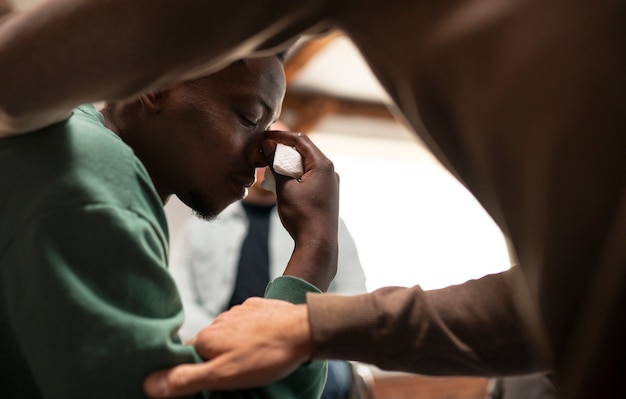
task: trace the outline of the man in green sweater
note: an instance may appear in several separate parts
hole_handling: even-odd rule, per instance
[[[168,273],[168,229],[162,207],[173,193],[208,220],[234,201],[242,198],[254,181],[256,167],[269,164],[277,141],[295,147],[304,157],[305,173],[300,180],[279,179],[278,191],[281,216],[298,245],[283,276],[271,282],[265,296],[302,304],[306,292],[325,290],[336,272],[337,244],[338,179],[331,164],[305,136],[294,133],[265,131],[279,116],[285,89],[283,65],[278,56],[238,60],[215,74],[142,95],[132,101],[109,103],[100,113],[91,105],[76,107],[68,119],[26,135],[0,140],[0,335],[2,396],[10,398],[142,398],[142,381],[152,371],[177,364],[203,362],[192,346],[181,344],[176,336],[184,314],[175,285]],[[317,398],[324,384],[326,362],[309,362],[275,384],[243,391],[201,393],[210,398]]]

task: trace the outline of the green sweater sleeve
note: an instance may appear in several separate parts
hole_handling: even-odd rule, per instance
[[[319,398],[325,385],[327,373],[327,361],[323,360],[318,360],[305,363],[286,379],[277,383],[273,384],[268,387],[273,397],[280,398]],[[322,293],[319,289],[304,280],[290,276],[283,276],[276,279],[268,285],[265,295],[266,298],[278,299],[282,299],[295,304],[302,304],[306,303],[306,295],[308,292],[317,293]]]

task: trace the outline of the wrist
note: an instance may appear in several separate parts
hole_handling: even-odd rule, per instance
[[[313,355],[314,349],[313,339],[309,315],[308,306],[304,304],[294,306],[294,315],[296,321],[292,330],[294,334],[295,348],[296,353],[298,353],[304,363],[305,362],[311,360]]]
[[[338,245],[336,241],[332,242],[324,241],[315,241],[307,240],[306,242],[296,243],[295,247],[290,260],[283,274],[298,277],[312,284],[322,291],[326,291],[337,273],[338,251]]]

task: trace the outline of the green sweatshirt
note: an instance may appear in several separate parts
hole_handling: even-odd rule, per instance
[[[4,397],[25,399],[36,398],[66,399],[75,398],[143,398],[142,382],[151,371],[179,364],[202,361],[192,347],[181,345],[176,335],[184,316],[177,289],[167,270],[168,250],[167,224],[161,202],[144,167],[129,147],[103,125],[102,115],[91,106],[77,108],[69,120],[28,135],[0,140],[0,365],[0,381]],[[325,381],[326,362],[310,362],[284,380],[262,388],[238,392],[204,392],[206,398],[318,398]],[[268,287],[267,296],[302,304],[306,292],[318,290],[302,280],[282,276]]]

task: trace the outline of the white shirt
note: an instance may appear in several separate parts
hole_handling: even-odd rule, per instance
[[[240,249],[247,232],[248,220],[243,208],[238,201],[226,209],[213,221],[208,222],[197,218],[191,218],[183,228],[183,236],[178,246],[172,249],[170,271],[179,289],[185,312],[185,321],[179,332],[181,339],[185,341],[193,337],[202,329],[210,325],[217,315],[226,310],[233,292],[237,274]],[[337,273],[327,292],[346,294],[366,293],[365,278],[355,243],[344,222],[340,219],[338,236],[339,250]],[[281,224],[276,207],[270,212],[269,231],[269,271],[270,279],[274,279],[282,274],[291,256],[294,246],[293,240]]]

